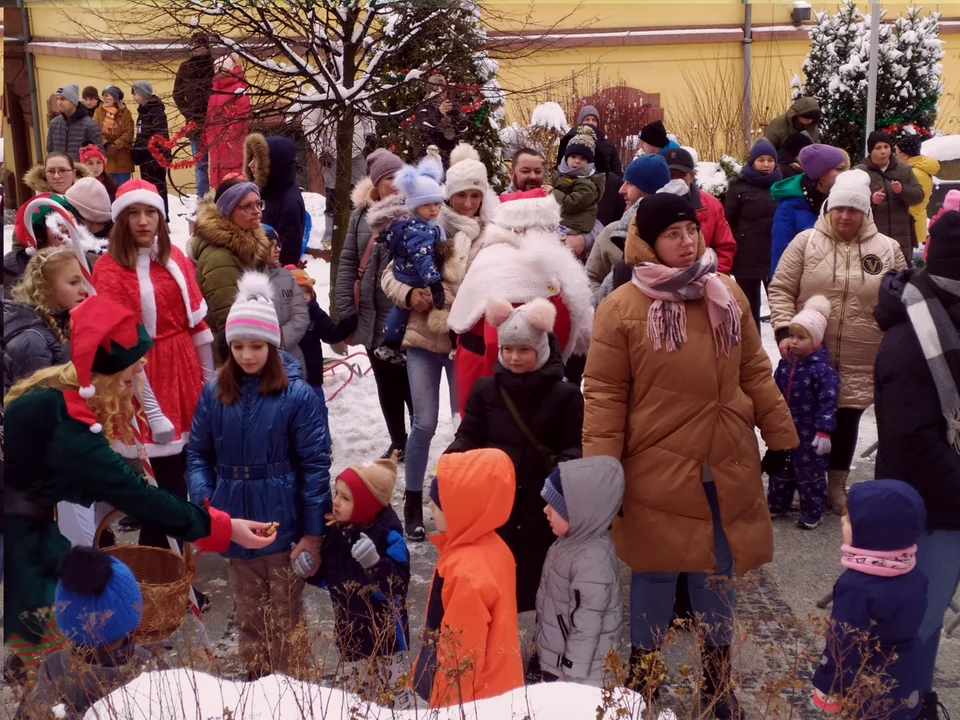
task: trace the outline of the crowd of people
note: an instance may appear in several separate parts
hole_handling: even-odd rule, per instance
[[[817,142],[820,111],[809,97],[800,99],[759,138],[723,203],[697,186],[695,152],[676,143],[659,120],[639,130],[641,153],[622,168],[595,107],[585,106],[558,154],[555,170],[536,148],[520,148],[509,161],[510,187],[500,196],[474,147],[454,142],[456,118],[441,96],[427,114],[445,140],[406,160],[381,147],[365,155],[366,176],[357,183],[335,288],[337,323],[325,313],[302,266],[303,200],[297,184],[297,147],[287,139],[244,132],[212,140],[209,125],[198,129],[193,153],[209,155],[187,251],[170,241],[166,192],[147,142],[167,129],[162,104],[146,82],[131,88],[141,112],[135,133],[118,87],[107,87],[91,118],[77,103],[76,85],[62,88],[61,136],[27,179],[40,194],[18,212],[15,247],[4,259],[5,508],[8,675],[38,681],[35,696],[88,706],[99,694],[77,691],[75,666],[101,677],[100,696],[147,666],[134,641],[141,599],[123,564],[65,535],[63,518],[108,503],[141,524],[140,544],[168,547],[168,536],[225,556],[246,678],[295,671],[306,583],[330,590],[337,644],[349,689],[407,709],[417,695],[434,707],[489,697],[534,681],[602,684],[627,624],[631,649],[627,685],[659,701],[659,659],[678,595],[686,594],[702,638],[702,707],[715,718],[744,718],[731,678],[736,578],[773,560],[773,519],[790,516],[799,494],[798,527],[813,532],[829,510],[842,516],[844,573],[834,588],[833,623],[813,681],[812,700],[827,711],[901,718],[946,718],[933,684],[940,629],[960,578],[960,314],[960,212],[948,209],[926,228],[930,165],[913,137],[868,136],[869,158],[852,170],[845,151]],[[366,349],[389,439],[382,457],[334,471],[323,386],[323,346],[345,342]],[[409,686],[403,685],[410,642],[408,545],[427,539],[424,506],[432,513],[438,555]],[[216,63],[200,34],[180,76],[235,94],[243,79],[235,58]],[[876,480],[847,487],[861,416],[874,403],[880,437]],[[456,436],[429,475],[428,458],[442,411],[457,418]],[[536,649],[524,662],[517,625],[520,612],[536,613]],[[761,340],[762,287],[781,359],[774,369]],[[81,621],[78,607],[112,614],[99,635]],[[896,681],[865,697],[857,688],[881,671]],[[204,108],[174,91],[185,118],[200,123]],[[624,618],[619,564],[630,568],[628,618]],[[402,512],[391,505],[400,463],[404,466]],[[926,240],[926,268],[908,267],[915,247]],[[451,407],[440,408],[444,374]]]

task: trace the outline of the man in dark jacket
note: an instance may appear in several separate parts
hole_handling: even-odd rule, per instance
[[[816,99],[812,97],[799,97],[786,112],[770,121],[764,131],[764,135],[775,147],[779,151],[788,137],[793,133],[798,132],[806,133],[814,144],[819,142],[819,124],[822,116],[822,112]]]
[[[274,228],[279,236],[281,249],[280,260],[281,265],[296,265],[300,260],[304,237],[306,212],[301,190],[297,183],[298,162],[296,145],[289,139],[277,136],[266,138],[261,133],[253,133],[247,136],[244,145],[244,171],[248,179],[257,184],[261,191],[261,197],[265,205],[261,222]]]
[[[56,101],[60,114],[50,121],[46,145],[47,153],[58,151],[68,153],[73,160],[79,161],[79,148],[89,144],[96,145],[102,152],[104,148],[101,131],[84,105],[80,104],[80,93],[78,84],[69,84],[56,89]]]
[[[960,580],[960,432],[956,423],[960,413],[957,388],[960,383],[960,294],[956,291],[960,278],[960,212],[950,210],[931,227],[931,241],[925,269],[891,272],[884,278],[874,315],[884,334],[875,363],[875,400],[879,445],[875,474],[877,478],[895,478],[914,486],[926,504],[927,527],[917,544],[917,565],[929,579],[927,608],[920,627],[923,703],[920,718],[938,718],[938,699],[933,689],[934,671],[944,617]]]
[[[615,144],[607,138],[600,124],[599,113],[595,106],[587,105],[578,112],[576,125],[562,137],[558,145],[557,166],[563,157],[568,143],[577,133],[577,126],[584,124],[589,125],[593,128],[597,139],[595,151],[595,164],[597,173],[606,173],[605,190],[598,204],[597,220],[603,227],[622,217],[626,205],[618,192],[623,180],[623,172],[619,152]]]
[[[414,124],[417,129],[419,138],[418,153],[422,156],[430,145],[437,146],[445,169],[448,166],[451,152],[463,138],[467,129],[467,122],[463,114],[453,101],[446,87],[445,79],[435,74],[428,82],[438,93],[422,108],[415,115]]]
[[[874,131],[868,136],[867,145],[869,157],[856,167],[869,173],[872,194],[873,218],[879,232],[897,240],[908,263],[912,261],[913,249],[918,244],[913,220],[909,207],[923,202],[923,191],[910,164],[900,162],[893,154],[891,137],[882,131]]]
[[[133,82],[132,89],[133,96],[138,105],[138,116],[132,154],[134,163],[140,167],[141,178],[155,185],[163,200],[165,219],[169,222],[168,200],[165,168],[157,161],[148,148],[150,139],[157,134],[169,138],[168,124],[163,103],[153,92],[152,84],[142,80]]]
[[[201,140],[209,98],[211,94],[215,71],[210,49],[210,37],[205,33],[199,32],[192,35],[192,55],[178,67],[174,85],[173,96],[175,104],[186,121],[195,123],[196,129],[187,134],[196,163],[194,167],[198,198],[204,196],[209,189],[208,164],[208,150],[201,147]]]

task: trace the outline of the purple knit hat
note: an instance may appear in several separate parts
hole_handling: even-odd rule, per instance
[[[813,180],[818,180],[830,171],[846,161],[846,157],[840,149],[833,146],[822,144],[811,144],[801,150],[798,157],[805,175]]]

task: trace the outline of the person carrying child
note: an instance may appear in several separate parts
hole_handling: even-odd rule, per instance
[[[541,495],[546,504],[545,513],[556,539],[547,554],[537,595],[537,650],[544,681],[561,680],[603,687],[605,659],[609,651],[617,651],[624,628],[619,560],[610,533],[611,524],[622,503],[625,482],[622,465],[609,455],[561,462],[545,481]]]
[[[824,712],[865,719],[911,720],[920,716],[923,685],[923,649],[918,635],[927,604],[928,578],[916,564],[917,541],[925,530],[927,516],[924,501],[915,488],[899,480],[884,479],[852,484],[842,522],[843,539],[841,564],[846,568],[834,585],[832,610],[825,649],[813,676],[813,703]]]
[[[404,195],[402,216],[394,220],[376,240],[385,244],[392,261],[391,267],[394,279],[411,287],[430,289],[434,310],[444,310],[445,296],[440,268],[443,246],[446,242],[446,232],[438,220],[444,197],[442,184],[443,167],[435,157],[428,155],[415,166],[405,165],[396,175],[394,184]],[[380,359],[387,360],[400,352],[411,310],[394,306],[387,319],[383,346],[375,351]]]
[[[598,173],[594,164],[596,141],[594,129],[587,125],[577,127],[577,134],[568,142],[563,159],[559,164],[559,172],[552,187],[552,194],[561,207],[561,222],[566,231],[572,234],[587,234],[593,231],[598,212],[598,204],[605,190],[605,173]]]
[[[411,692],[397,685],[404,673],[405,651],[409,649],[409,625],[406,603],[410,574],[410,561],[401,523],[390,503],[397,475],[398,456],[395,450],[390,458],[344,469],[336,478],[336,492],[321,551],[320,571],[307,582],[329,589],[335,617],[335,638],[343,667],[345,688],[367,700],[381,702],[386,694],[394,698],[394,709],[410,709],[413,704]]]
[[[330,317],[319,305],[314,288],[315,282],[305,270],[288,264],[285,268],[295,280],[301,292],[308,309],[310,321],[306,331],[300,342],[299,348],[303,357],[303,369],[306,374],[306,379],[317,392],[322,394],[324,363],[322,343],[334,346],[345,342],[357,328],[359,314],[354,314],[343,319],[338,323],[333,321]]]
[[[836,416],[840,378],[830,361],[826,347],[822,344],[831,310],[830,301],[821,294],[807,300],[803,308],[791,321],[789,328],[791,347],[789,355],[781,360],[775,372],[776,382],[788,405],[800,440],[799,447],[789,451],[768,451],[764,458],[764,470],[769,474],[768,493],[768,506],[772,517],[784,517],[789,512],[795,490],[799,493],[801,516],[796,525],[803,529],[814,529],[819,525],[826,509],[826,475],[831,443],[830,435],[836,430]]]
[[[545,558],[555,538],[544,515],[541,494],[545,478],[558,462],[580,458],[583,414],[583,397],[577,385],[564,381],[564,369],[558,342],[552,332],[556,315],[556,307],[548,300],[536,299],[515,309],[508,301],[494,298],[487,302],[486,320],[497,329],[500,352],[492,376],[479,379],[473,386],[466,404],[465,414],[447,453],[462,452],[479,448],[498,448],[507,453],[513,464],[516,481],[516,489],[509,521],[496,530],[513,553],[516,563],[517,608],[520,613],[536,609],[537,591]]]
[[[74,547],[65,554],[61,562],[53,610],[57,625],[70,645],[46,657],[40,667],[32,693],[20,706],[15,720],[46,718],[59,705],[63,712],[56,717],[80,720],[94,703],[145,672],[166,669],[166,665],[159,657],[136,643],[132,635],[141,622],[143,604],[140,588],[131,570],[117,558],[90,547]]]
[[[302,618],[304,578],[296,576],[289,564],[305,551],[314,558],[307,576],[316,572],[324,526],[324,516],[330,509],[329,479],[330,441],[323,401],[302,378],[298,362],[280,350],[281,333],[268,276],[248,270],[238,284],[237,300],[230,309],[225,329],[230,352],[216,379],[204,386],[195,412],[187,453],[187,481],[191,498],[209,498],[212,506],[230,512],[234,516],[276,523],[274,543],[253,552],[233,545],[223,554],[228,560],[228,579],[235,595],[240,654],[246,664],[249,679],[291,668],[295,641],[291,636]]]
[[[495,696],[523,686],[524,678],[519,641],[513,554],[495,531],[509,519],[515,488],[513,464],[503,450],[481,449],[441,456],[430,492],[430,508],[439,533],[430,538],[439,550],[425,613],[423,643],[413,670],[413,689],[433,707],[467,704],[475,700]]]

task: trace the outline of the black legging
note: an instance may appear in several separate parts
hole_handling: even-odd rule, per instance
[[[859,423],[864,410],[853,408],[838,408],[837,413],[837,427],[831,437],[832,448],[829,458],[829,470],[845,472],[850,470],[858,439]]]
[[[175,455],[150,458],[150,463],[158,486],[163,489],[183,499],[187,499],[187,490],[185,478],[186,462],[186,450]],[[145,546],[169,548],[167,534],[157,526],[150,522],[148,517],[139,517],[141,528],[139,539],[139,544]]]
[[[760,329],[760,314],[762,298],[760,289],[762,284],[765,288],[769,288],[769,278],[759,279],[744,279],[736,278],[736,282],[746,296],[750,304],[753,317],[758,329]]]
[[[404,412],[404,404],[412,417],[412,399],[406,367],[380,359],[368,348],[368,356],[377,386],[379,401],[391,440],[391,447],[398,449],[405,449],[407,436]]]

